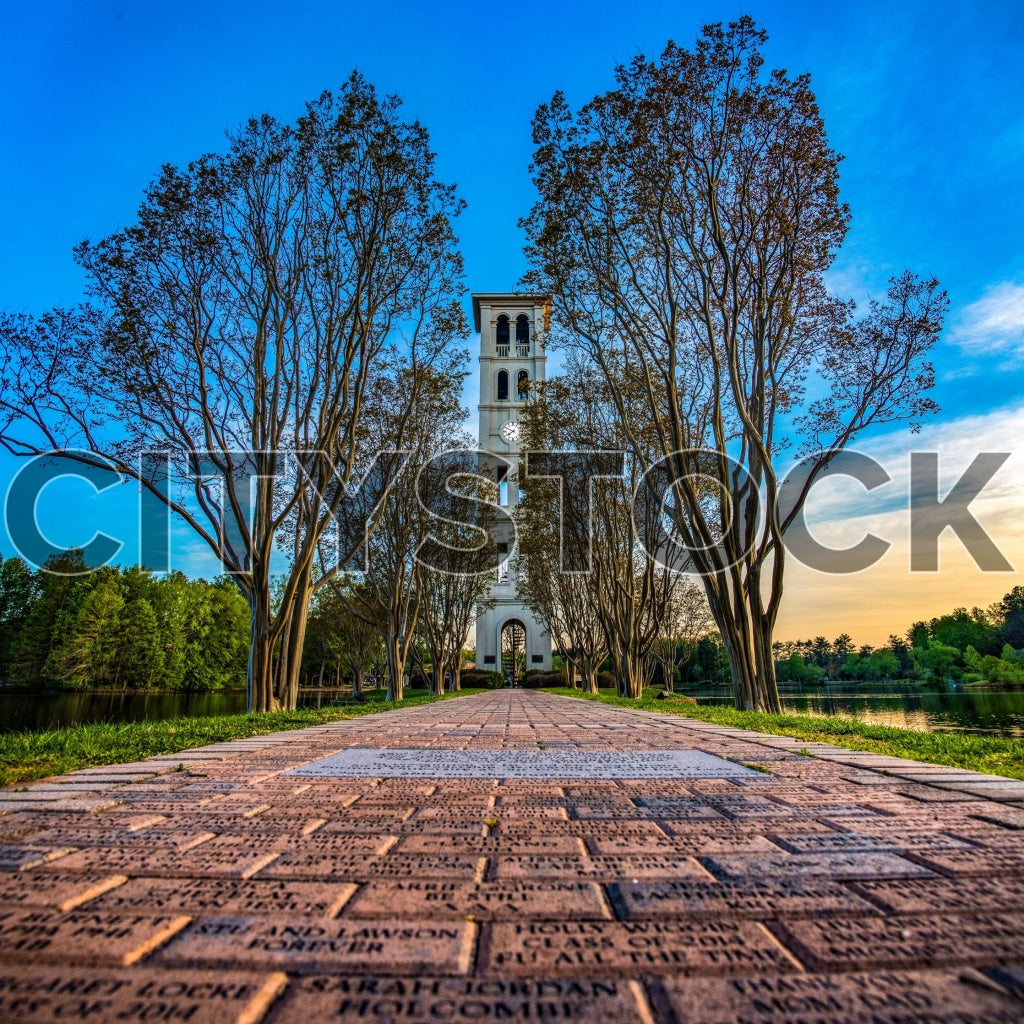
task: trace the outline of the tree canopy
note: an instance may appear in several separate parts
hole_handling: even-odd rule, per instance
[[[462,209],[453,187],[437,181],[426,129],[402,119],[398,98],[381,96],[356,73],[335,93],[323,92],[292,125],[263,114],[230,134],[227,152],[202,156],[186,167],[166,166],[146,191],[134,224],[96,242],[82,242],[74,255],[87,274],[92,303],[34,318],[10,314],[0,317],[4,354],[0,370],[0,442],[17,454],[76,449],[75,458],[116,469],[172,508],[223,560],[251,610],[250,708],[261,711],[294,706],[309,599],[320,582],[313,571],[322,538],[341,515],[366,455],[361,449],[367,387],[384,358],[410,366],[428,364],[466,332],[459,300],[462,268],[451,221]],[[279,591],[272,583],[271,559],[283,548],[289,565]],[[139,463],[142,452],[159,451],[167,461],[155,472]],[[353,556],[337,550],[334,572]]]
[[[844,446],[870,425],[903,421],[915,426],[936,407],[927,394],[935,376],[926,356],[939,331],[946,298],[934,280],[903,273],[893,278],[888,296],[858,317],[852,303],[829,293],[825,276],[846,234],[850,215],[838,192],[838,155],[831,149],[808,76],[764,70],[765,33],[747,16],[730,25],[707,25],[691,50],[670,42],[657,60],[641,56],[615,70],[616,86],[574,111],[560,92],[538,110],[533,123],[535,150],[532,172],[539,199],[523,223],[528,236],[529,287],[552,292],[557,338],[601,367],[631,455],[647,471],[646,485],[671,514],[673,532],[689,553],[729,656],[737,707],[780,710],[772,658],[772,634],[783,591],[784,537],[814,480]],[[780,500],[781,456],[788,450],[806,458],[800,484]]]

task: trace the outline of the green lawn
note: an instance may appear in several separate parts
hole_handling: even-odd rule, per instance
[[[23,731],[0,734],[0,784],[23,782],[84,768],[128,762],[226,740],[307,727],[402,707],[409,707],[484,691],[465,689],[442,697],[429,697],[422,691],[415,691],[398,705],[385,703],[383,691],[368,691],[366,703],[342,707],[309,708],[255,715],[242,714],[171,719],[130,723],[93,723],[39,732]]]
[[[824,717],[795,714],[774,715],[737,710],[717,705],[697,706],[654,698],[655,689],[638,700],[617,697],[610,694],[586,695],[577,690],[559,688],[546,691],[580,699],[697,719],[725,726],[836,744],[844,747],[1016,778],[1024,779],[1024,740],[953,733],[927,732],[870,724],[839,716]]]

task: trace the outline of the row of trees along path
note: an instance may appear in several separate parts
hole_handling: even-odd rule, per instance
[[[264,114],[230,134],[228,151],[164,170],[147,190],[134,225],[75,251],[89,281],[90,303],[41,315],[0,316],[0,443],[19,455],[74,449],[79,460],[115,469],[174,510],[222,559],[244,595],[250,611],[249,706],[258,711],[294,706],[310,600],[352,568],[368,533],[382,527],[387,490],[403,476],[378,450],[427,449],[416,430],[451,411],[442,394],[460,380],[453,344],[469,332],[460,306],[462,266],[451,224],[462,208],[453,187],[436,180],[427,132],[356,74],[335,94],[325,92],[291,125]],[[782,537],[818,473],[868,426],[904,421],[914,426],[933,409],[928,351],[940,327],[946,299],[936,282],[904,272],[862,317],[824,285],[851,216],[838,195],[837,165],[807,76],[763,69],[764,33],[746,16],[734,24],[708,26],[691,51],[670,43],[658,60],[639,57],[616,71],[616,87],[573,112],[560,93],[538,110],[533,125],[536,204],[525,220],[530,289],[552,293],[556,340],[575,353],[577,373],[601,386],[590,413],[629,455],[628,470],[688,548],[728,655],[738,707],[780,710],[771,647],[786,566]],[[637,693],[670,578],[653,570],[611,574],[601,558],[594,569],[600,609],[596,633],[572,632],[584,675],[591,680],[598,632],[611,651],[627,692]],[[371,565],[354,601],[364,618],[385,630],[391,687],[396,698],[423,593],[386,541],[375,557],[402,586],[380,588]],[[777,466],[786,449],[811,456],[803,488],[779,511]],[[620,561],[643,537],[599,504],[600,525]],[[172,487],[139,467],[142,451],[164,451]],[[416,527],[416,503],[404,494],[395,525]],[[283,584],[275,587],[271,560],[283,550],[288,564]],[[556,628],[576,629],[540,593]],[[649,469],[660,464],[668,500]],[[803,402],[808,378],[816,380],[814,401]],[[562,613],[579,597],[563,594]]]

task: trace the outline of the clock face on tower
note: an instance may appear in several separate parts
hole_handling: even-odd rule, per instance
[[[520,436],[520,426],[517,420],[510,420],[501,427],[500,434],[503,440],[510,444],[518,440]]]

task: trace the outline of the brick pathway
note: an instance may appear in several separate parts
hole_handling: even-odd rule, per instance
[[[0,796],[0,1021],[386,1022],[502,1021],[831,1022],[1021,1021],[1024,1015],[1024,783],[522,691],[503,691],[63,776]]]

